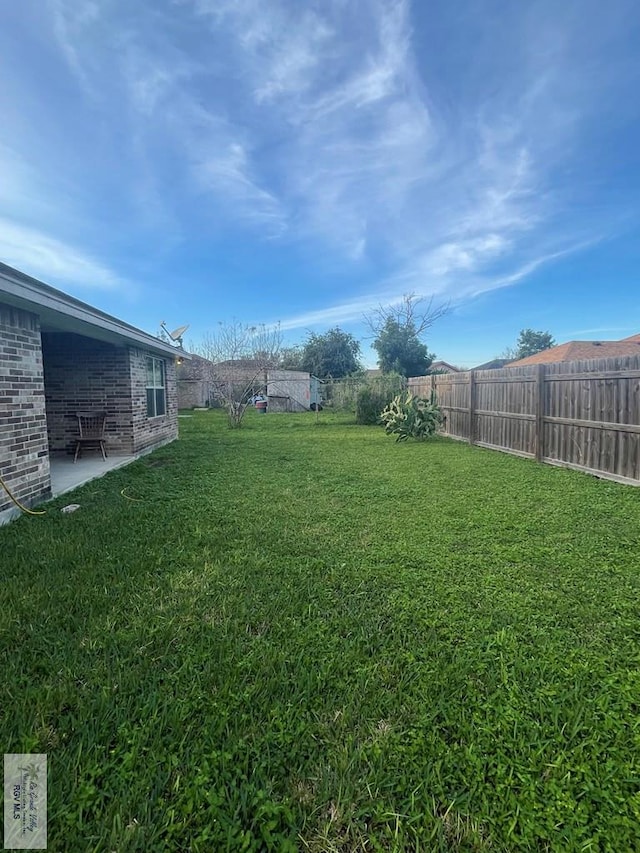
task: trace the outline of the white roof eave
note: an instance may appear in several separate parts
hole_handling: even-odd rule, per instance
[[[47,285],[5,265],[0,263],[0,301],[39,316],[43,328],[56,331],[71,332],[111,342],[134,344],[142,348],[181,358],[190,359],[189,355],[183,351],[155,338],[147,333]]]

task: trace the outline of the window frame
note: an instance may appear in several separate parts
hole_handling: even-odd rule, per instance
[[[146,377],[145,381],[146,397],[147,419],[165,417],[167,413],[166,382],[166,360],[162,358],[147,355],[145,362]]]

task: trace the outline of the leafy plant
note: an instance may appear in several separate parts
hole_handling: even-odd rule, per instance
[[[356,399],[356,423],[363,425],[379,424],[381,412],[387,407],[396,395],[402,394],[406,386],[406,382],[403,376],[395,373],[390,373],[368,380],[366,385],[359,389]]]
[[[386,434],[396,434],[396,441],[404,441],[411,437],[419,440],[423,440],[435,434],[442,421],[442,414],[433,392],[428,401],[415,396],[409,391],[406,396],[398,395],[393,400],[380,415],[380,419],[384,425]]]

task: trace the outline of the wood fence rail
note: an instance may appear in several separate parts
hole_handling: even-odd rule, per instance
[[[565,466],[627,484],[640,485],[640,355],[626,358],[606,358],[410,378],[407,385],[414,394],[426,396],[434,389],[445,417],[443,434],[482,446],[556,465]]]

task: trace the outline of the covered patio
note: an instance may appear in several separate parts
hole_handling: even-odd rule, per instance
[[[109,456],[104,461],[99,453],[80,457],[75,464],[72,456],[51,456],[50,461],[51,497],[56,497],[79,487],[97,478],[101,477],[108,472],[129,464],[137,459],[136,455]]]
[[[177,438],[176,349],[151,335],[12,268],[0,263],[0,398],[0,473],[11,494],[0,488],[0,524],[16,516],[15,498],[28,507],[66,492]],[[74,466],[73,455],[80,435],[81,417],[104,417],[103,439],[108,459],[99,454],[83,454]]]

